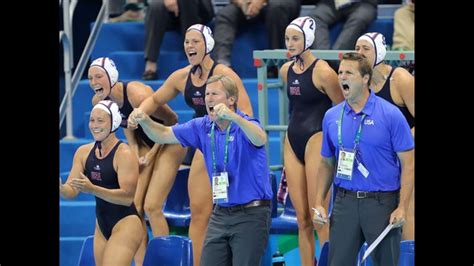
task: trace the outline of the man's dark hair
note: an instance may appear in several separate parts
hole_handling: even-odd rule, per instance
[[[371,80],[373,73],[372,67],[365,56],[360,54],[356,52],[349,52],[344,54],[342,60],[357,61],[359,64],[359,69],[358,69],[362,77],[366,75],[369,75],[368,84],[366,85],[370,86]]]

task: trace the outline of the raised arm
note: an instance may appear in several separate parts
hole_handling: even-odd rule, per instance
[[[245,119],[233,111],[228,108],[225,104],[220,103],[213,107],[216,115],[220,118],[232,121],[238,125],[244,132],[247,137],[248,137],[252,144],[259,147],[264,145],[267,141],[267,135],[263,129],[256,124],[249,121]]]
[[[164,82],[162,86],[155,91],[152,95],[143,99],[139,105],[140,109],[148,115],[155,114],[155,112],[160,113],[166,113],[170,111],[165,109],[167,107],[161,107],[177,96],[181,92],[178,88],[182,78],[185,73],[185,69],[181,69],[172,73],[168,79]],[[128,127],[132,128],[136,127],[136,122],[133,118],[133,111],[128,120]],[[169,125],[172,123],[168,123],[167,124],[165,120],[165,124]],[[158,113],[157,117],[161,116]]]
[[[143,130],[150,139],[157,143],[164,144],[178,144],[180,143],[169,126],[165,126],[154,121],[146,114],[139,108],[136,108],[130,116],[134,115],[133,119],[143,128]]]
[[[165,104],[176,97],[180,92],[177,86],[178,82],[182,75],[181,70],[177,70],[162,84],[162,86],[156,90],[153,94],[151,98],[152,99],[148,98],[140,104],[140,109],[148,115],[152,114],[156,108]]]
[[[251,122],[236,114],[236,118],[233,121],[241,128],[252,143],[254,145],[258,147],[265,145],[267,141],[267,135],[265,131],[260,127],[256,124]]]
[[[155,93],[153,91],[151,87],[141,82],[129,82],[128,88],[129,98],[133,107],[136,108],[142,105],[149,105],[143,103],[148,99],[153,99]],[[165,102],[160,102],[156,105],[154,101],[149,106],[151,107],[150,110],[151,115],[163,121],[165,125],[173,125],[177,123],[178,117],[176,113],[165,103],[170,100],[168,100]]]

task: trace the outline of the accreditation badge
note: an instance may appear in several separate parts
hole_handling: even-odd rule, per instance
[[[351,150],[342,150],[342,148],[339,152],[339,156],[337,166],[337,170],[336,177],[341,179],[348,180],[352,180],[352,175],[355,157],[355,153]]]
[[[227,189],[228,185],[228,176],[227,172],[220,172],[222,173],[217,173],[212,176],[212,181],[213,201],[215,203],[221,203],[228,202],[228,193]]]

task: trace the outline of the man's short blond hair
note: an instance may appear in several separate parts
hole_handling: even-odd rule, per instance
[[[235,102],[234,107],[237,108],[238,97],[239,93],[238,92],[238,88],[233,80],[227,76],[223,75],[212,75],[208,80],[206,84],[210,84],[214,82],[220,81],[223,85],[227,98],[231,97],[235,97]]]

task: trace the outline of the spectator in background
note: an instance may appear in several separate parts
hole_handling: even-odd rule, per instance
[[[253,112],[249,97],[239,76],[230,68],[222,64],[218,64],[209,56],[214,46],[214,40],[212,36],[212,32],[210,28],[201,24],[197,24],[189,27],[185,35],[184,46],[184,51],[188,59],[190,65],[174,71],[154,94],[143,101],[140,105],[140,109],[148,115],[152,113],[157,108],[169,102],[181,93],[184,97],[185,101],[195,112],[194,117],[202,117],[207,114],[205,103],[206,83],[209,78],[213,75],[225,75],[229,77],[236,83],[239,93],[239,97],[238,108],[247,115],[253,116]],[[188,190],[190,202],[191,216],[191,222],[189,228],[189,235],[192,241],[193,251],[193,265],[199,266],[202,247],[212,209],[212,201],[211,184],[208,179],[203,156],[198,149],[194,155],[194,151],[191,147],[187,149],[189,154],[187,161],[191,165],[188,182]],[[133,111],[129,118],[128,123],[129,128],[134,128],[137,124],[133,117]]]
[[[407,3],[401,7],[395,12],[394,17],[394,28],[393,41],[392,50],[407,50],[414,51],[415,47],[414,30],[414,22],[415,0],[407,0]],[[408,61],[401,66],[406,69],[410,74],[415,75],[415,61]]]
[[[268,37],[268,49],[284,49],[284,32],[287,25],[295,18],[299,15],[301,7],[300,0],[232,0],[229,4],[222,8],[216,15],[214,31],[216,42],[215,50],[213,56],[216,61],[227,66],[231,66],[231,57],[234,40],[240,27],[254,25],[261,23],[265,24]]]
[[[107,11],[108,16],[109,14],[109,18],[112,18],[120,16],[123,13],[124,9],[124,5],[126,4],[126,0],[108,0]]]
[[[414,51],[415,47],[414,30],[415,8],[415,0],[407,0],[407,3],[395,11],[394,18],[394,26],[393,41],[392,50],[407,50]]]
[[[109,0],[108,5],[109,22],[143,22],[144,17],[143,8],[143,1],[137,0]]]
[[[139,215],[134,204],[134,196],[139,175],[138,162],[129,146],[118,139],[114,132],[119,128],[122,118],[117,104],[111,101],[100,101],[91,111],[89,123],[89,128],[96,143],[91,143],[80,146],[75,153],[72,167],[66,182],[63,185],[60,177],[59,182],[60,196],[66,199],[74,199],[80,192],[89,193],[95,196],[96,204],[96,221],[93,244],[95,265],[106,265],[129,266],[145,235]]]
[[[333,49],[334,50],[352,50],[358,37],[364,33],[372,22],[376,19],[377,13],[377,0],[362,0],[358,1],[352,0],[320,0],[309,15],[315,19],[317,26],[315,35],[316,39],[312,49],[325,50]],[[344,21],[343,29],[338,36],[334,44],[330,48],[330,41],[329,28],[335,24]]]
[[[287,92],[289,101],[292,106],[284,147],[284,164],[290,198],[296,211],[298,226],[298,233],[299,247],[302,265],[313,265],[315,258],[314,228],[316,229],[321,247],[328,238],[328,225],[313,225],[311,218],[311,208],[315,201],[317,173],[321,157],[320,153],[322,137],[322,120],[325,113],[334,103],[339,103],[344,99],[337,79],[337,75],[326,61],[316,58],[309,49],[315,38],[314,33],[318,26],[311,17],[299,17],[291,22],[285,30],[285,40],[288,53],[294,60],[286,63],[281,67],[280,76],[287,85]],[[323,203],[327,208],[329,201],[328,196]]]
[[[113,61],[105,56],[94,60],[91,64],[88,71],[89,83],[95,94],[92,100],[93,104],[106,99],[116,102],[123,117],[123,122],[124,132],[131,150],[139,163],[139,177],[135,197],[135,205],[143,223],[144,232],[147,232],[144,216],[147,213],[154,238],[158,236],[169,235],[169,228],[163,212],[164,204],[174,182],[177,171],[187,151],[179,145],[159,145],[148,138],[141,128],[133,130],[127,128],[127,119],[131,112],[142,103],[144,99],[153,94],[153,90],[147,85],[138,81],[123,82],[118,80],[119,73]],[[174,125],[177,121],[177,116],[166,103],[153,111],[152,119],[167,125]],[[142,265],[148,240],[146,236],[135,258],[135,264],[138,266]]]
[[[145,68],[142,79],[147,80],[158,79],[157,73],[158,57],[165,32],[170,29],[179,28],[183,36],[187,29],[192,25],[197,23],[206,24],[211,21],[214,16],[214,10],[211,0],[149,0],[145,18]]]
[[[385,43],[385,39],[383,35],[374,31],[373,33],[367,33],[361,36],[356,43],[355,50],[366,57],[371,65],[373,65],[373,73],[370,85],[370,89],[378,96],[384,99],[398,107],[406,119],[412,132],[413,138],[415,135],[415,101],[414,97],[415,93],[415,79],[404,67],[393,67],[383,62],[386,52]],[[402,231],[402,240],[414,240],[414,195],[411,196],[407,212],[407,219]]]

